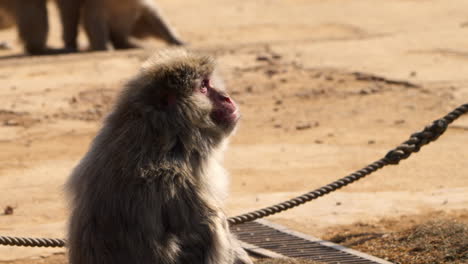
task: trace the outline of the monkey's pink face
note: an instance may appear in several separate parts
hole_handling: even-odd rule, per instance
[[[236,124],[239,119],[240,115],[237,107],[234,101],[230,98],[226,92],[220,90],[215,88],[210,78],[206,78],[201,81],[200,87],[197,92],[208,98],[212,104],[212,110],[210,115],[212,119],[217,125],[225,127],[232,127]]]

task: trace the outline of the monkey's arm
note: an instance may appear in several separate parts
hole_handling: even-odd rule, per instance
[[[215,243],[217,243],[219,232],[222,232],[221,227],[222,216],[220,216],[218,210],[203,192],[202,188],[196,181],[192,175],[188,174],[186,170],[179,168],[159,168],[145,172],[147,179],[151,179],[146,184],[146,189],[154,202],[154,209],[147,212],[153,215],[148,218],[155,219],[153,225],[159,232],[154,233],[160,237],[154,236],[154,243],[162,244],[167,249],[163,252],[169,259],[178,260],[174,263],[207,263],[208,253]]]
[[[56,1],[60,16],[60,19],[62,23],[62,38],[64,42],[65,48],[69,51],[77,51],[78,46],[77,41],[79,23],[81,7],[81,1],[73,0],[58,0]]]

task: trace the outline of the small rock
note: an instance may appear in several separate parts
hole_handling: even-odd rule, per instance
[[[360,89],[359,94],[364,95],[370,94],[369,93],[369,92],[365,90],[361,90]]]
[[[278,60],[282,58],[282,56],[278,54],[273,54],[272,57],[273,59]]]
[[[10,43],[3,41],[1,42],[0,43],[0,49],[4,50],[8,50],[11,49],[11,45],[8,44]]]
[[[306,123],[306,124],[297,125],[296,128],[296,130],[303,130],[311,128],[311,124],[310,123]]]
[[[269,60],[271,59],[266,56],[260,55],[256,57],[256,60],[259,61],[271,61]]]
[[[374,144],[375,144],[375,141],[373,140],[369,140],[368,143],[369,145]]]
[[[282,100],[278,100],[274,103],[277,105],[281,105],[283,103]]]
[[[18,126],[19,124],[19,122],[15,120],[10,120],[12,119],[4,121],[4,125],[7,126]]]
[[[251,86],[247,86],[246,88],[246,92],[251,93],[253,91],[253,87]]]
[[[14,212],[14,208],[11,206],[6,206],[4,210],[4,215],[13,215]]]
[[[399,125],[405,123],[405,120],[401,120],[403,119],[399,120],[395,120],[394,123],[395,125]]]
[[[315,140],[314,143],[319,144],[323,144],[323,141],[321,140]]]
[[[410,248],[409,252],[419,252],[424,251],[424,248],[422,247],[415,247],[411,249]]]
[[[279,71],[272,69],[270,69],[266,71],[265,70],[265,74],[270,77],[272,77],[272,76],[277,74],[278,72]]]

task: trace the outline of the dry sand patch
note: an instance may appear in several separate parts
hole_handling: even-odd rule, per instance
[[[192,44],[191,48],[207,52],[217,57],[228,86],[241,108],[242,120],[226,157],[226,165],[232,175],[231,196],[228,205],[229,214],[234,215],[278,202],[324,185],[372,162],[433,120],[442,116],[454,107],[467,102],[468,94],[467,40],[468,34],[466,26],[468,5],[465,1],[356,0],[274,1],[268,0],[248,2],[203,0],[195,4],[180,0],[173,1],[161,0],[160,4],[179,31]],[[0,39],[9,42],[16,48],[0,52],[0,208],[15,207],[12,215],[0,215],[0,234],[11,235],[63,237],[67,213],[61,186],[72,168],[84,153],[122,84],[137,71],[138,65],[151,53],[151,49],[164,47],[159,41],[146,41],[147,50],[38,57],[20,57],[14,29],[0,31]],[[347,188],[316,201],[270,219],[315,236],[324,236],[332,226],[375,221],[385,217],[464,209],[468,204],[468,186],[466,160],[468,117],[463,117],[438,140],[399,165],[385,169]],[[0,261],[51,253],[49,251],[0,247]],[[60,45],[56,13],[52,11],[51,45]],[[205,10],[211,15],[201,16],[192,10]]]

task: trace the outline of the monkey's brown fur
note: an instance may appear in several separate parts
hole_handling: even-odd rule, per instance
[[[81,19],[90,43],[90,50],[108,50],[108,43],[112,43],[113,47],[117,49],[134,48],[138,46],[129,40],[130,35],[140,38],[151,36],[163,39],[171,44],[182,45],[183,41],[177,36],[175,32],[163,18],[153,0],[55,0],[58,8],[62,25],[62,35],[64,46],[63,52],[77,51],[78,47],[77,42],[78,30]],[[44,54],[61,52],[57,50],[48,49],[46,45],[49,26],[48,21],[47,0],[0,0],[0,11],[5,14],[13,16],[17,26],[19,36],[23,43],[25,51],[30,54]]]
[[[56,0],[57,6],[61,16],[61,20],[63,28],[65,50],[55,50],[47,48],[46,44],[49,29],[47,3],[47,0],[0,0],[0,8],[7,17],[12,17],[17,26],[18,35],[23,43],[25,52],[34,55],[76,51],[77,47],[76,42],[76,36],[78,27],[73,27],[75,19],[78,24],[78,17],[72,16],[75,14],[80,15],[77,12],[78,6],[74,9],[68,0]],[[75,36],[73,41],[71,36]]]
[[[137,48],[139,46],[130,41],[129,37],[133,35],[137,37],[144,37],[151,36],[162,39],[171,44],[178,45],[184,44],[182,40],[177,36],[175,32],[164,19],[153,0],[61,0],[64,1],[81,1],[83,16],[83,25],[89,40],[91,50],[104,50],[108,49],[108,42],[112,43],[113,47],[117,49]]]
[[[14,26],[13,7],[7,4],[3,4],[5,3],[4,0],[0,0],[0,30],[9,28],[13,26]]]
[[[0,0],[0,8],[6,13],[12,16],[17,25],[18,30],[18,34],[24,45],[25,51],[32,54],[40,54],[46,52],[46,43],[49,26],[48,23],[48,17],[46,5],[46,0]]]
[[[190,53],[179,49],[157,53],[144,64],[139,74],[126,85],[117,102],[94,141],[89,151],[73,172],[67,184],[69,192],[72,212],[69,223],[68,243],[70,264],[183,264],[230,264],[253,263],[230,232],[222,207],[227,175],[220,164],[225,141],[236,125],[237,119],[237,109],[222,87],[212,86],[215,66],[211,58]]]

